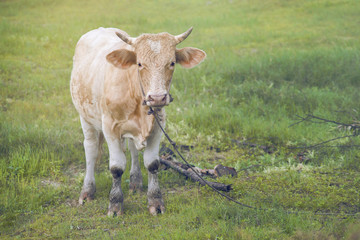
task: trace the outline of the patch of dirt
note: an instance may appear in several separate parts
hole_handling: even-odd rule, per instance
[[[59,188],[61,185],[62,184],[55,181],[48,179],[44,179],[46,180],[42,180],[41,183],[43,186],[50,186],[54,188]]]

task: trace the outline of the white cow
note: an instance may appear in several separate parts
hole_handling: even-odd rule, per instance
[[[70,85],[72,100],[79,114],[84,135],[84,144],[86,160],[86,174],[78,203],[83,204],[85,199],[90,200],[94,198],[95,188],[94,170],[96,159],[100,157],[100,151],[104,136],[108,145],[110,158],[109,165],[113,180],[108,211],[108,215],[117,215],[123,213],[123,194],[121,188],[121,177],[126,167],[125,146],[124,139],[129,138],[128,142],[132,161],[130,173],[130,190],[142,189],[142,177],[138,160],[138,151],[144,149],[144,164],[148,171],[148,206],[151,214],[163,213],[165,209],[158,181],[157,172],[160,164],[159,159],[159,145],[162,134],[154,119],[154,115],[147,115],[151,106],[160,116],[162,125],[165,126],[165,112],[162,107],[168,105],[171,100],[169,90],[176,62],[186,68],[192,68],[204,60],[206,56],[205,52],[199,49],[187,47],[180,49],[176,49],[176,45],[186,39],[191,32],[192,28],[180,35],[174,36],[167,33],[153,34],[143,34],[136,38],[131,37],[123,31],[115,28],[101,28],[91,31],[82,36],[77,44],[73,61],[73,67]]]

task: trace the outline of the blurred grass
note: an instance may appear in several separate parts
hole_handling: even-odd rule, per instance
[[[186,1],[86,1],[15,0],[0,1],[0,238],[94,238],[109,239],[126,237],[176,239],[263,239],[350,238],[352,234],[357,234],[358,218],[321,217],[310,214],[286,215],[284,209],[349,213],[359,211],[359,164],[360,154],[357,148],[337,149],[332,148],[314,149],[306,153],[310,160],[300,164],[296,157],[297,151],[290,151],[285,147],[309,145],[348,133],[328,124],[299,124],[289,128],[297,120],[296,116],[308,113],[343,122],[359,121],[360,54],[359,1],[352,0],[289,1],[285,0],[225,1],[206,0]],[[74,48],[79,37],[88,31],[100,27],[119,27],[134,37],[144,32],[167,32],[178,34],[194,25],[194,33],[179,47],[192,46],[206,50],[208,59],[195,69],[188,70],[177,68],[171,90],[175,100],[167,109],[169,134],[180,144],[195,145],[195,149],[185,154],[195,165],[211,168],[219,163],[240,169],[256,164],[262,167],[240,174],[236,179],[224,178],[219,180],[233,185],[234,190],[231,194],[247,204],[279,209],[273,212],[260,212],[239,208],[212,196],[208,190],[200,188],[169,171],[161,172],[160,177],[167,208],[165,215],[154,218],[147,215],[145,194],[128,196],[129,171],[124,174],[124,185],[126,212],[122,217],[111,219],[105,217],[111,178],[107,171],[107,153],[97,165],[97,199],[80,209],[75,206],[84,175],[85,164],[80,124],[69,94],[69,82]],[[260,150],[235,147],[231,139],[244,140],[261,144],[276,145],[277,149],[274,154],[265,154]],[[359,145],[359,137],[338,141],[333,144]],[[219,147],[224,152],[218,153],[208,150],[209,146]]]

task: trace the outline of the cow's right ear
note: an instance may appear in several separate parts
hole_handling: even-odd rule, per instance
[[[130,67],[131,65],[136,64],[136,56],[135,52],[124,49],[119,49],[121,50],[116,50],[110,53],[106,56],[107,61],[114,65],[114,66],[122,69],[126,69]]]

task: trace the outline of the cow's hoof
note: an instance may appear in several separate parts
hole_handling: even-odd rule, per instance
[[[85,184],[85,181],[82,190],[80,194],[79,201],[79,205],[82,205],[86,202],[84,201],[89,201],[93,200],[95,195],[96,189],[95,182],[92,182]]]
[[[142,186],[134,185],[135,184],[130,184],[129,187],[129,194],[135,194],[137,192],[141,192],[142,190]]]
[[[94,197],[95,191],[91,192],[86,191],[82,191],[79,198],[79,205],[83,205],[86,201],[90,201],[94,199]]]
[[[143,183],[143,181],[141,173],[137,175],[134,175],[136,174],[130,175],[130,177],[129,192],[132,193],[134,193],[138,191],[142,191]]]
[[[107,216],[110,217],[115,217],[121,215],[123,215],[123,208],[122,204],[111,204],[108,209]]]
[[[162,215],[165,211],[165,207],[163,202],[162,199],[156,199],[158,200],[153,200],[151,204],[149,204],[149,211],[151,215],[156,216],[156,215],[161,213]]]

